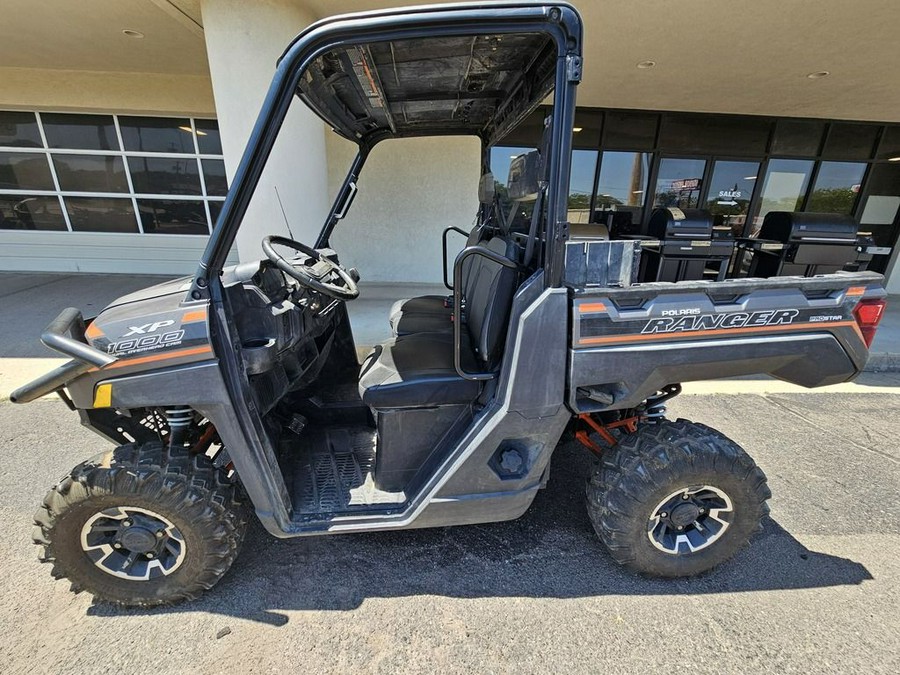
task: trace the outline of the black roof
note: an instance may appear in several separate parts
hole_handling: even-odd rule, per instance
[[[552,35],[535,28],[535,32],[503,32],[450,35],[438,33],[433,37],[371,41],[333,48],[315,59],[304,71],[297,94],[338,133],[358,143],[371,144],[383,138],[443,134],[474,134],[490,139],[501,136],[544,100],[553,90],[558,46]]]

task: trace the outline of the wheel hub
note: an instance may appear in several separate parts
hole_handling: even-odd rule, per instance
[[[694,553],[711,545],[723,535],[733,522],[734,512],[733,504],[729,496],[721,489],[708,485],[701,485],[682,488],[670,494],[658,503],[651,513],[647,527],[648,538],[657,549],[673,555]]]
[[[145,553],[156,549],[157,545],[157,538],[154,533],[147,529],[137,526],[133,526],[125,529],[118,538],[118,542],[122,545],[123,548],[141,553]]]
[[[95,565],[105,572],[117,577],[135,581],[146,581],[168,575],[175,571],[182,563],[186,552],[184,541],[180,531],[171,521],[157,513],[138,507],[122,506],[104,510],[88,519],[82,529],[81,542],[83,551]]]
[[[669,518],[676,527],[684,527],[696,522],[700,514],[700,507],[691,502],[685,502],[674,507]]]

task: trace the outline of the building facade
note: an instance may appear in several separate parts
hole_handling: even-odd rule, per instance
[[[729,13],[699,0],[618,3],[576,0],[586,24],[585,78],[580,87],[570,194],[570,220],[586,222],[606,214],[641,225],[656,204],[706,208],[736,233],[753,235],[768,210],[790,210],[851,214],[883,250],[871,266],[890,275],[890,289],[900,293],[900,273],[894,274],[900,228],[900,92],[892,66],[900,55],[890,28],[900,22],[900,7],[875,0],[816,2],[816,11],[765,0]],[[0,41],[0,270],[184,274],[192,271],[212,227],[281,51],[308,23],[331,14],[403,4],[400,0],[148,0],[80,2],[10,0]],[[448,225],[466,227],[475,214],[480,148],[475,138],[397,140],[376,148],[362,175],[359,198],[332,240],[346,264],[358,267],[369,281],[438,282],[441,274],[440,232]],[[231,256],[235,260],[259,257],[259,239],[271,232],[312,240],[353,156],[353,146],[334,135],[299,104],[292,109]],[[540,114],[493,154],[492,168],[499,179],[518,148],[535,147]]]

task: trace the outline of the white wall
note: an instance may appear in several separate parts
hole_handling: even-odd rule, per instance
[[[287,45],[314,17],[288,0],[203,0],[202,12],[207,50],[228,178],[231,182],[275,71],[277,60]],[[296,240],[313,241],[328,210],[327,177],[324,126],[319,118],[297,101],[291,109],[238,234],[237,245],[240,258],[246,260],[261,258],[260,240],[267,234],[288,234],[276,192],[276,188]]]
[[[358,194],[347,217],[338,224],[331,241],[345,266],[358,268],[364,282],[398,281],[403,282],[442,283],[441,234],[446,226],[454,225],[469,231],[476,213],[479,172],[480,143],[475,137],[433,137],[389,140],[377,145],[367,160],[360,177]],[[329,132],[328,142],[329,194],[335,195],[355,154],[355,145]],[[458,251],[463,245],[462,238],[453,234],[451,251]]]

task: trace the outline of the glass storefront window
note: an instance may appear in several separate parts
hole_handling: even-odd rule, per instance
[[[0,229],[11,230],[45,230],[66,231],[67,228],[58,197],[19,195],[12,196],[2,195],[0,199]]]
[[[615,112],[606,112],[603,131],[603,144],[605,148],[629,150],[650,150],[654,148],[659,120],[659,116],[655,114]]]
[[[814,162],[809,160],[773,159],[768,163],[761,193],[759,212],[754,219],[752,228],[748,235],[753,237],[757,236],[765,215],[771,211],[796,211],[800,205],[807,189]]]
[[[596,166],[598,152],[593,150],[574,150],[572,154],[570,184],[568,199],[568,222],[573,223],[590,223],[590,205],[593,192]]]
[[[72,229],[77,232],[134,233],[139,232],[131,198],[64,197],[64,199]]]
[[[724,116],[694,115],[679,113],[663,114],[659,137],[659,147],[663,152],[698,154],[721,154],[759,156],[765,153],[772,124],[767,118],[744,118]]]
[[[715,162],[710,181],[710,188],[705,208],[713,214],[715,226],[729,226],[734,236],[742,236],[754,187],[756,182],[759,170],[759,162],[719,160]]]
[[[84,155],[65,154],[52,156],[61,191],[116,193],[129,191],[123,160],[120,156]]]
[[[41,120],[49,147],[55,149],[108,150],[120,150],[119,144],[112,115],[77,114],[59,113],[41,113]]]
[[[0,146],[7,147],[42,147],[43,145],[34,112],[27,112],[0,111]]]
[[[0,152],[0,189],[7,190],[53,190],[54,187],[46,155],[42,153],[8,152]]]
[[[813,156],[818,154],[825,128],[825,123],[817,120],[805,120],[781,119],[776,122],[775,132],[771,149],[772,154],[787,155]]]
[[[700,159],[678,158],[662,158],[659,164],[659,170],[654,195],[653,207],[698,208],[703,175],[707,161]]]
[[[625,152],[607,151],[602,154],[597,190],[597,209],[610,209],[618,207],[642,207],[644,203],[649,172],[650,154],[640,152]]]
[[[195,122],[198,146],[200,154],[208,154],[219,155],[223,154],[219,129],[217,120],[203,120],[197,119]]]
[[[201,161],[207,196],[226,196],[228,188],[224,160],[203,159]]]
[[[204,234],[208,233],[206,215],[203,202],[198,200],[146,200],[142,199],[137,201],[143,232],[151,234]]]
[[[495,184],[496,198],[499,208],[507,222],[507,227],[520,231],[528,227],[533,210],[534,202],[529,201],[513,203],[508,197],[507,191],[510,167],[512,160],[521,155],[532,151],[536,148],[528,147],[496,146],[491,149],[490,161],[491,169]]]
[[[141,222],[149,222],[148,231],[207,235],[212,224],[206,213],[217,214],[228,190],[217,120],[39,112],[0,111],[0,230],[23,229],[102,232],[144,232]],[[134,207],[139,198],[142,205],[140,218]],[[169,198],[175,195],[192,196],[184,201]],[[123,150],[119,143],[119,130],[125,139]]]
[[[139,194],[201,194],[201,190],[197,160],[193,159],[142,157],[130,157],[128,161],[135,192]]]
[[[900,160],[895,158],[900,158],[900,126],[887,126],[884,130],[878,149],[877,158],[898,161]]]
[[[189,119],[120,116],[119,120],[125,150],[129,151],[171,153],[195,153],[191,124]]]
[[[872,233],[878,246],[894,246],[897,233],[898,225],[897,220],[900,207],[900,163],[874,164],[868,180],[868,196],[863,206],[860,222],[862,231],[868,231]]]
[[[831,123],[822,156],[830,159],[859,160],[869,159],[873,153],[873,149],[880,127],[872,124],[861,124],[839,123]]]
[[[850,214],[856,202],[865,172],[866,164],[854,162],[836,162],[822,161],[816,179],[805,209],[809,212],[844,214]]]
[[[604,223],[612,230],[622,233],[636,234],[640,227],[646,196],[651,157],[650,153],[634,152],[604,151],[601,157],[601,164],[597,184],[597,195],[595,201],[595,213],[591,221]]]

